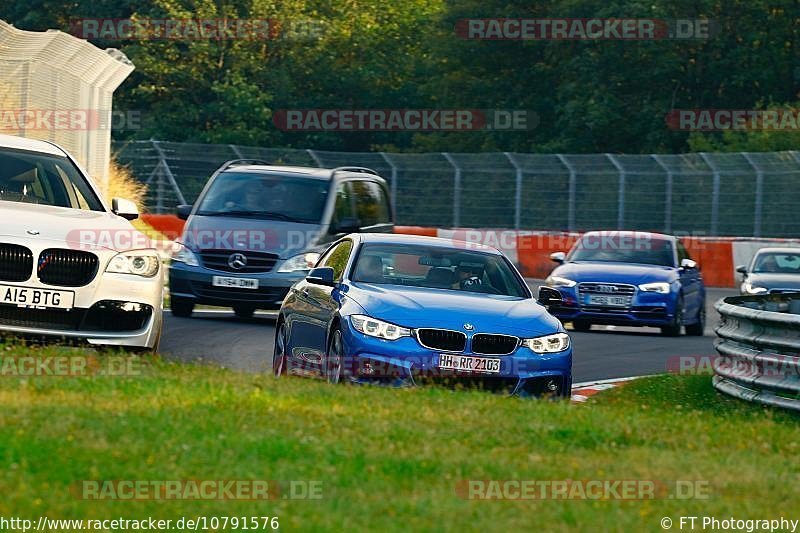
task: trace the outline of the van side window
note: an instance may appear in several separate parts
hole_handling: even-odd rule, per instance
[[[361,223],[365,227],[391,223],[391,219],[388,199],[383,188],[377,183],[373,181],[355,181],[351,182],[356,201],[357,216]]]
[[[343,220],[356,218],[356,214],[354,208],[354,199],[349,182],[343,182],[338,185],[336,192],[336,199],[334,211],[333,220],[336,223],[343,221]]]
[[[331,267],[334,271],[334,281],[341,281],[353,246],[352,241],[346,240],[338,244],[328,251],[325,256],[318,265],[320,267]]]

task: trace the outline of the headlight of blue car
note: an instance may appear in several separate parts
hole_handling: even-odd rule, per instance
[[[410,336],[411,330],[391,323],[376,319],[366,315],[351,315],[350,319],[353,326],[357,331],[366,335],[387,340],[396,340],[402,337]]]
[[[556,288],[559,287],[564,287],[568,288],[576,286],[576,281],[570,279],[557,276],[549,276],[545,281],[545,285]]]
[[[670,284],[665,282],[653,282],[655,283],[650,283],[639,285],[639,289],[645,292],[652,292],[662,294],[670,294]]]
[[[529,339],[523,339],[522,344],[531,350],[539,354],[550,353],[555,353],[564,351],[570,347],[570,337],[565,333],[557,333],[553,334]]]

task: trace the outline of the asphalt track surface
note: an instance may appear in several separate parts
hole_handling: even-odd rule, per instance
[[[708,288],[707,293],[707,317],[706,331],[703,337],[663,337],[658,329],[603,326],[594,326],[589,333],[571,332],[574,350],[573,380],[577,382],[663,373],[677,368],[681,356],[713,356],[714,327],[720,318],[712,306],[720,297],[736,295],[734,290]],[[188,319],[173,317],[168,311],[161,347],[162,356],[172,360],[205,363],[247,372],[270,372],[274,340],[276,312],[257,313],[252,319],[244,320],[236,318],[231,310],[207,311],[200,310]],[[536,287],[536,281],[530,280],[531,287]]]

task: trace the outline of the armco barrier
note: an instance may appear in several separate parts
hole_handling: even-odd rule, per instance
[[[721,357],[715,362],[713,384],[717,390],[743,400],[800,411],[800,294],[775,295],[730,297],[722,299],[714,305],[721,316],[721,323],[716,329],[718,338],[715,342],[715,347]]]
[[[440,237],[474,243],[486,244],[500,249],[517,265],[525,277],[544,279],[556,265],[550,260],[550,254],[557,251],[567,251],[582,234],[575,232],[550,232],[498,229],[450,229],[416,226],[396,226],[395,233]],[[706,285],[712,287],[735,287],[737,283],[735,268],[737,264],[747,264],[758,249],[767,246],[787,246],[800,247],[800,241],[785,239],[724,238],[709,237],[682,237],[683,241],[692,257],[698,262]],[[142,220],[169,238],[174,239],[182,233],[184,222],[173,215],[160,215],[144,214]]]

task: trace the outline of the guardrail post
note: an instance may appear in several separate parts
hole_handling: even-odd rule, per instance
[[[308,154],[313,160],[317,166],[318,167],[322,169],[323,165],[320,159],[312,149],[307,149],[306,151]]]
[[[518,163],[515,157],[510,152],[504,152],[504,154],[515,169],[516,173],[515,209],[514,228],[518,231],[521,227],[521,217],[522,203],[521,198],[522,194],[523,174],[522,168]]]
[[[442,151],[442,154],[454,168],[454,188],[453,195],[454,193],[453,206],[453,227],[457,229],[460,225],[461,195],[461,168],[450,154]]]
[[[665,194],[665,204],[664,206],[665,210],[664,233],[671,233],[672,206],[673,194],[673,183],[674,179],[672,171],[669,168],[660,158],[658,154],[652,154],[651,156],[654,160],[666,173]]]
[[[569,185],[567,225],[568,231],[574,231],[576,224],[576,202],[577,180],[577,173],[574,167],[563,154],[556,154],[560,161],[567,169],[569,173]]]
[[[153,147],[158,153],[163,173],[167,178],[171,185],[175,194],[177,201],[182,205],[187,203],[169,166],[166,160],[166,157],[164,152],[160,145],[160,141],[151,140]],[[163,209],[163,206],[158,205],[157,209]],[[160,195],[162,191],[158,188],[159,193]],[[162,179],[158,181],[161,183]]]
[[[612,154],[607,153],[606,156],[612,163],[619,172],[618,197],[617,229],[622,230],[625,226],[625,196],[626,176],[626,172],[623,166]]]
[[[381,156],[391,168],[391,173],[390,194],[393,206],[396,210],[397,207],[397,189],[398,171],[397,167],[391,160],[388,155],[384,152],[378,152]]]
[[[753,234],[754,237],[760,237],[761,233],[763,204],[763,188],[764,174],[762,170],[752,157],[749,152],[744,152],[742,155],[754,169],[756,172],[756,186],[754,211]]]
[[[720,173],[718,168],[711,158],[710,158],[708,153],[702,152],[700,156],[713,172],[712,198],[711,209],[710,234],[712,236],[717,236],[718,232],[719,212],[720,182]]]

